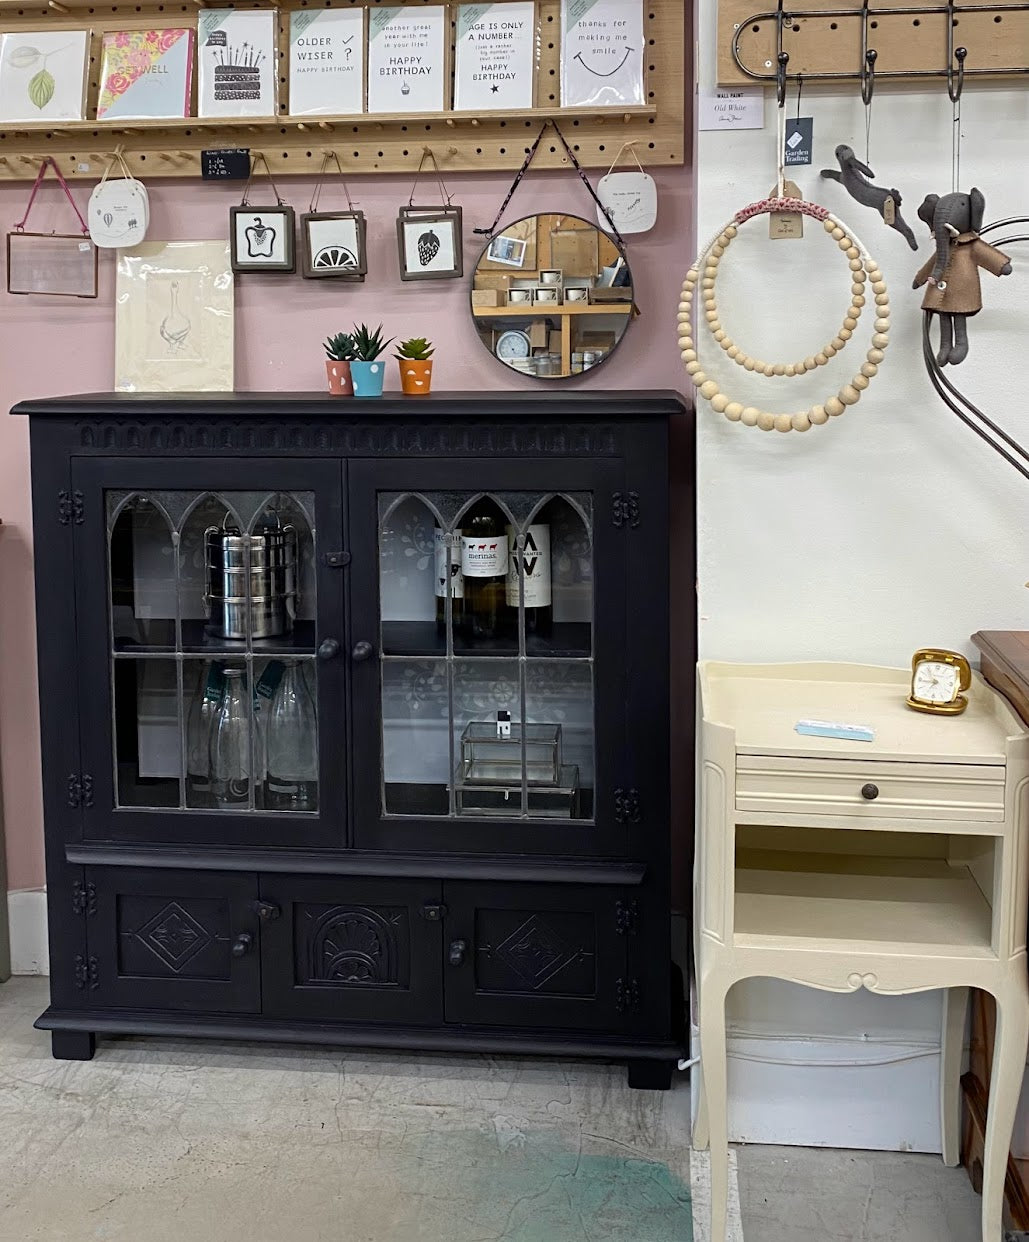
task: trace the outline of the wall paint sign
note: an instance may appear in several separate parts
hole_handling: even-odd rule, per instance
[[[565,107],[588,106],[630,106],[645,104],[643,64],[644,37],[642,0],[561,0],[561,105]]]
[[[462,110],[487,110],[531,108],[534,102],[535,24],[535,0],[508,1],[502,4],[462,4],[458,8],[454,108]]]
[[[700,90],[698,94],[699,104],[699,119],[698,128],[702,131],[756,129],[764,129],[764,108],[763,87],[740,87],[731,89],[708,91]]]
[[[442,111],[444,107],[445,31],[445,5],[430,5],[416,8],[387,7],[370,11],[368,31],[368,113],[426,112]]]
[[[342,10],[338,9],[318,10],[308,8],[290,11],[289,110],[291,115],[347,115],[362,113],[364,100],[364,9]]]

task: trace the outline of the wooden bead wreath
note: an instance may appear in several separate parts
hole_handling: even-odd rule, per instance
[[[889,297],[881,271],[854,233],[821,206],[796,199],[772,197],[740,209],[700,252],[684,281],[678,315],[681,356],[699,394],[728,419],[765,430],[805,431],[843,413],[847,406],[856,404],[878,370],[888,344],[889,324]],[[794,363],[769,363],[753,358],[738,347],[721,325],[715,294],[719,263],[743,223],[758,216],[775,212],[797,212],[819,220],[847,258],[851,273],[851,303],[839,332],[820,351]],[[839,392],[820,404],[798,413],[773,413],[734,401],[701,369],[693,337],[693,302],[699,282],[706,326],[727,356],[747,370],[770,377],[794,377],[823,366],[848,344],[865,305],[868,289],[874,298],[876,316],[872,344],[858,373]]]

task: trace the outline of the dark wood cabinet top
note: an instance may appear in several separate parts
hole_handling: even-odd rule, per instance
[[[81,394],[18,402],[10,413],[35,417],[124,417],[128,418],[202,416],[297,418],[331,415],[342,420],[424,416],[453,419],[466,418],[597,421],[611,418],[668,417],[684,414],[690,407],[683,395],[671,390],[591,390],[584,388],[554,391],[548,388],[542,391],[440,391],[416,398],[391,393],[375,399],[343,398],[320,392],[131,393],[122,392]]]
[[[986,680],[1007,697],[1023,720],[1029,725],[1029,631],[981,631],[972,635],[972,641],[981,653],[981,670]]]

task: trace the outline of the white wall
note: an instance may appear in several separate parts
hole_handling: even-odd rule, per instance
[[[920,356],[921,294],[911,290],[912,275],[931,253],[930,236],[915,212],[925,193],[951,191],[951,108],[942,84],[916,93],[878,86],[873,106],[870,159],[877,183],[900,188],[906,217],[921,245],[917,255],[872,212],[817,175],[842,141],[864,158],[864,111],[856,88],[828,93],[805,85],[801,111],[814,117],[815,163],[788,172],[807,197],[828,207],[855,231],[881,265],[892,299],[891,342],[885,363],[858,405],[823,427],[786,435],[734,425],[699,403],[699,576],[701,657],[740,660],[838,659],[906,664],[914,648],[932,642],[972,653],[968,635],[981,628],[1029,628],[1029,484],[956,420],[931,390]],[[737,1059],[732,1076],[734,1133],[739,1139],[938,1149],[936,1059],[921,1054],[938,1039],[939,997],[841,997],[758,980],[737,988],[729,1004],[737,1052],[752,1058],[756,1033],[775,1058],[792,1061],[806,1045],[808,1059],[876,1060],[866,1035],[903,1061],[895,1068],[793,1070]],[[762,220],[743,226],[719,268],[719,305],[725,330],[750,354],[772,361],[805,358],[834,336],[850,299],[847,264],[817,222],[808,221],[803,242],[770,241]],[[1010,248],[1016,272],[1003,280],[983,274],[984,311],[970,322],[971,353],[954,380],[988,413],[1029,446],[1025,393],[1029,358],[1029,243]],[[962,189],[978,184],[987,197],[986,221],[1029,212],[1029,90],[967,85],[963,103]],[[768,91],[763,130],[698,135],[698,235],[705,240],[742,206],[766,195],[775,180],[775,101]],[[705,343],[701,346],[704,368],[733,398],[775,410],[795,411],[825,400],[860,367],[871,331],[863,319],[854,340],[832,364],[800,379],[757,380]],[[699,85],[713,87],[716,0],[699,0]],[[868,1095],[882,1103],[879,1115],[856,1125],[847,1103]]]

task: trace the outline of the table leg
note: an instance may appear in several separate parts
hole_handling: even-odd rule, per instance
[[[987,1115],[983,1163],[982,1218],[983,1242],[999,1242],[1003,1235],[1002,1227],[1006,1173],[1013,1127],[1025,1068],[1029,1030],[1029,982],[1023,975],[1005,989],[995,992],[997,1007],[997,1025]]]
[[[949,1167],[958,1167],[960,1160],[961,1093],[960,1083],[963,1047],[970,989],[957,987],[943,990],[943,1017],[941,1042],[940,1085],[941,1144],[943,1163]]]
[[[726,989],[719,980],[705,982],[702,977],[700,982],[699,1001],[700,1062],[706,1106],[710,1152],[711,1188],[711,1219],[710,1242],[724,1242],[727,1222],[728,1178],[727,1075],[725,1009]]]

